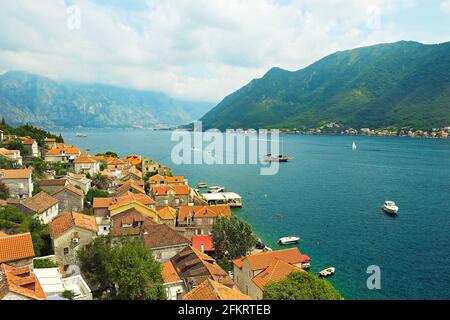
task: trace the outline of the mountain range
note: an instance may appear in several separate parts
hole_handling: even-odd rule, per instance
[[[438,128],[450,125],[450,42],[436,45],[425,45],[420,43],[403,41],[395,43],[378,45],[334,53],[301,70],[292,72],[278,68],[273,68],[260,79],[256,79],[227,97],[201,119],[205,129],[216,128],[223,130],[230,128],[316,128],[328,123],[338,123],[346,127],[363,128],[412,127],[418,129]]]
[[[27,123],[48,128],[55,127],[87,127],[91,128],[102,127],[145,127],[150,128],[170,126],[185,124],[198,119],[214,106],[212,103],[185,101],[172,98],[163,93],[128,89],[96,84],[84,84],[54,81],[45,77],[18,71],[10,71],[0,76],[0,116],[3,116],[8,123],[15,124]]]

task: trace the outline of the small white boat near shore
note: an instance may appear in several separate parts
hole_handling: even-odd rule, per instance
[[[385,202],[382,208],[386,213],[394,215],[397,215],[399,211],[399,207],[397,205],[394,201],[385,201]]]
[[[199,184],[198,182],[198,188],[207,188],[208,186],[208,184],[204,182],[200,182]]]
[[[323,270],[319,272],[319,276],[324,278],[329,277],[335,274],[336,269],[334,267],[330,267],[328,268]]]
[[[212,186],[208,188],[208,192],[211,193],[219,193],[224,192],[225,188],[221,186]]]
[[[278,243],[282,245],[286,245],[297,244],[299,242],[300,238],[295,236],[287,236],[289,237],[284,237],[279,239]]]

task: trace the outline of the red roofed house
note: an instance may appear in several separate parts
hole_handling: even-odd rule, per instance
[[[35,254],[33,246],[31,234],[27,233],[12,235],[8,235],[0,232],[0,264],[5,263],[16,267],[31,266],[32,264],[32,259],[34,258]]]
[[[0,264],[0,300],[46,300],[46,296],[38,279],[31,271],[31,267],[27,266],[18,268],[4,264]]]
[[[74,168],[75,172],[79,174],[81,173],[85,174],[89,173],[92,176],[100,172],[100,161],[95,160],[94,158],[86,154],[82,154],[82,155],[74,160]]]
[[[184,206],[188,206],[190,202],[190,190],[189,186],[185,185],[177,186],[160,185],[156,186],[156,185],[151,187],[150,193],[152,197],[156,202],[156,206],[159,207],[170,206],[175,207]]]
[[[213,240],[211,235],[201,235],[197,236],[193,236],[192,239],[192,247],[196,249],[201,252],[211,256],[214,252]]]
[[[70,184],[66,184],[68,185],[63,186],[56,190],[50,195],[59,201],[59,213],[63,212],[74,211],[78,212],[83,211],[84,207],[84,193],[82,190],[75,187]]]
[[[95,217],[73,212],[68,212],[58,216],[49,224],[50,234],[55,255],[58,262],[60,264],[64,267],[65,272],[70,265],[76,265],[78,261],[77,256],[77,251],[84,246],[90,243],[97,235],[97,231],[98,231]]]
[[[47,152],[45,156],[45,161],[53,163],[58,162],[67,163],[72,162],[81,155],[80,149],[76,148],[73,146],[58,145],[57,149],[52,149]]]
[[[231,217],[232,215],[231,210],[229,206],[222,205],[220,206],[180,206],[178,209],[177,226],[186,228],[186,233],[192,235],[210,235],[216,220],[221,217]]]
[[[28,169],[16,169],[6,170],[0,169],[0,181],[4,183],[8,188],[10,195],[13,197],[22,199],[23,198],[31,198],[33,193],[32,170]]]
[[[36,195],[31,198],[25,199],[14,205],[18,207],[23,213],[30,215],[40,220],[40,222],[44,224],[48,224],[52,219],[58,215],[59,211],[59,200],[47,194],[46,192],[42,191]]]
[[[234,267],[234,281],[241,291],[255,299],[261,300],[263,296],[263,290],[265,285],[270,281],[280,281],[285,279],[291,272],[302,272],[304,266],[309,265],[310,258],[301,254],[297,247],[290,249],[259,253],[250,255],[233,261]]]
[[[164,282],[164,286],[166,290],[167,300],[180,300],[185,292],[185,287],[183,281],[179,276],[176,271],[171,261],[169,260],[162,264],[162,274]]]

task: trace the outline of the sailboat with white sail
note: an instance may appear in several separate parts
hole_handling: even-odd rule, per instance
[[[356,150],[357,148],[357,146],[355,142],[353,142],[352,146],[352,150]]]

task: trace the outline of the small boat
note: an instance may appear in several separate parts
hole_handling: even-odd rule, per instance
[[[330,267],[328,268],[323,270],[319,272],[319,276],[322,277],[329,277],[335,274],[336,269],[334,267]]]
[[[207,183],[203,182],[199,182],[201,183],[198,183],[198,188],[207,188],[208,187]]]
[[[383,209],[386,213],[396,215],[398,213],[399,209],[399,208],[394,201],[385,201],[384,206],[383,204]]]
[[[284,245],[297,244],[301,238],[293,236],[288,236],[290,237],[284,237],[279,239],[278,243],[282,245]]]
[[[225,191],[224,187],[220,186],[212,186],[208,188],[208,192],[211,193],[220,193]]]
[[[280,162],[282,163],[289,162],[292,158],[285,156],[281,155],[277,156],[273,156],[272,154],[268,154],[263,157],[263,161],[268,162]]]
[[[355,142],[353,142],[352,146],[352,150],[356,150],[357,148],[357,146]]]
[[[83,138],[87,137],[87,135],[85,134],[80,133],[76,133],[76,137]]]

